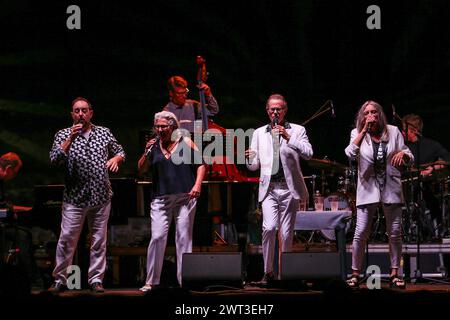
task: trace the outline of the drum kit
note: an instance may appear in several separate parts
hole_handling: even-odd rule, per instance
[[[418,233],[422,242],[431,241],[450,236],[449,206],[450,194],[450,162],[438,161],[424,164],[416,168],[407,168],[402,174],[402,184],[405,201],[403,217],[403,233],[405,242],[416,242]],[[318,190],[324,198],[324,210],[331,210],[330,198],[338,196],[338,210],[352,210],[352,218],[347,225],[347,237],[349,241],[353,236],[356,220],[356,166],[347,166],[328,159],[313,159],[308,161],[308,166],[321,173],[304,177],[311,182],[308,186],[311,198]],[[380,207],[379,213],[374,218],[371,240],[385,242],[387,238],[382,221],[384,218]],[[335,240],[334,230],[320,230],[321,236],[330,242]],[[430,175],[421,175],[425,169],[431,167],[435,168]],[[309,210],[314,210],[314,199],[309,199]]]
[[[438,161],[427,163],[420,165],[416,168],[409,168],[403,173],[402,178],[403,190],[405,197],[405,207],[403,220],[405,240],[413,242],[417,241],[418,234],[422,242],[438,240],[449,236],[450,226],[448,212],[449,204],[450,162],[439,160]],[[431,173],[427,171],[432,167]]]
[[[313,158],[308,161],[308,165],[313,169],[319,171],[319,175],[314,174],[304,178],[310,181],[310,195],[312,196],[317,192],[324,196],[323,201],[323,211],[332,211],[332,203],[337,198],[338,203],[337,210],[347,210],[352,211],[353,215],[347,224],[347,235],[349,239],[353,235],[356,213],[355,201],[356,199],[356,168],[348,167],[338,162],[327,159],[317,159]],[[334,230],[320,230],[320,235],[328,241],[335,241],[336,239]],[[310,206],[309,210],[314,210],[311,206],[314,206],[314,199],[309,199]]]

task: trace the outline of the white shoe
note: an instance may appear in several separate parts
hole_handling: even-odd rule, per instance
[[[153,286],[148,284],[145,285],[139,289],[141,292],[147,292],[152,290]]]

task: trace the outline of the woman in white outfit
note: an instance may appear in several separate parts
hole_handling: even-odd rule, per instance
[[[153,289],[160,284],[160,279],[169,229],[171,222],[175,220],[175,237],[177,256],[177,278],[181,286],[181,271],[183,254],[192,252],[192,246],[193,226],[197,200],[200,195],[201,187],[205,172],[205,167],[202,163],[202,158],[197,148],[189,138],[177,135],[175,130],[179,128],[179,123],[174,113],[163,111],[155,114],[154,125],[157,134],[156,138],[149,141],[146,146],[146,150],[138,162],[138,168],[141,172],[150,167],[152,171],[151,232],[151,240],[149,244],[147,256],[147,275],[146,284],[140,290],[145,292]]]
[[[381,204],[386,220],[389,242],[391,267],[390,276],[390,287],[405,288],[405,281],[397,274],[400,264],[402,245],[401,223],[402,219],[402,205],[404,201],[402,192],[401,175],[398,167],[413,161],[413,155],[404,143],[403,137],[398,128],[387,124],[385,115],[381,106],[373,101],[367,101],[361,107],[356,117],[356,128],[351,131],[350,143],[345,150],[347,157],[358,162],[358,175],[356,200],[357,212],[357,222],[352,247],[352,276],[347,282],[350,287],[358,287],[362,264],[364,258],[366,242],[370,234],[372,219],[379,205]]]

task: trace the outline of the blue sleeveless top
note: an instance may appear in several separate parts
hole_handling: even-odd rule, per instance
[[[200,152],[193,149],[181,138],[175,150],[168,159],[164,155],[158,142],[154,146],[152,150],[148,155],[148,159],[151,166],[152,174],[152,180],[153,184],[152,188],[153,192],[153,197],[176,194],[189,193],[194,185],[196,180],[197,169],[202,164],[194,164],[194,158],[201,159]],[[184,163],[176,164],[173,160],[174,157],[180,158],[184,156],[183,152],[188,150],[191,152],[185,156],[189,159],[190,163]]]

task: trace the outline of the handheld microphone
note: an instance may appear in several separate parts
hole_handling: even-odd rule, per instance
[[[159,139],[161,138],[157,137],[156,136],[156,140],[154,144],[153,144],[147,149],[146,150],[144,153],[145,156],[147,156],[152,150],[154,146],[158,143],[159,143]]]
[[[336,115],[333,102],[334,101],[330,100],[331,108],[331,117],[334,118],[336,117]]]
[[[83,119],[79,118],[81,119],[76,120],[74,123],[74,125],[81,124],[83,124]],[[76,131],[77,136],[78,135],[81,134],[83,130],[83,127],[82,127],[80,128]]]
[[[275,117],[273,120],[273,126],[275,126],[279,124],[279,120],[278,117]]]

